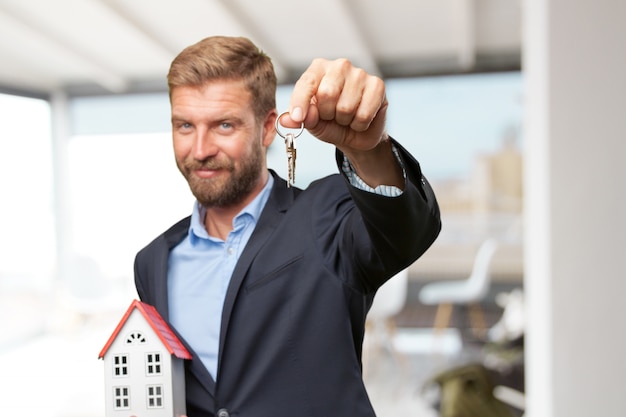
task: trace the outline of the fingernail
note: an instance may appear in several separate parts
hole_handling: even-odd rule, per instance
[[[291,119],[296,122],[301,122],[303,119],[303,113],[301,108],[300,107],[296,107],[291,111],[290,115]]]

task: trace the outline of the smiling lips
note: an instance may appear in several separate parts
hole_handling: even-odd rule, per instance
[[[212,178],[217,175],[218,175],[219,171],[222,171],[219,169],[215,169],[199,168],[201,169],[196,169],[192,171],[196,176],[203,179],[207,179]]]
[[[225,171],[229,172],[232,171],[232,164],[226,162],[222,162],[213,160],[208,162],[206,161],[202,163],[196,162],[191,163],[187,164],[187,169],[199,178],[205,179],[209,179],[214,177],[220,173],[220,171]]]

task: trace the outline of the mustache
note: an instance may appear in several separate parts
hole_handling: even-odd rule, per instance
[[[200,170],[204,169],[209,170],[221,170],[219,169],[228,170],[232,170],[233,166],[232,162],[227,160],[208,159],[203,161],[193,160],[187,160],[184,165],[186,169],[191,171],[196,170]]]

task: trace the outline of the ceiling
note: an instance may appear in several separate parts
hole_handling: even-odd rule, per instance
[[[280,83],[294,82],[314,57],[347,57],[357,65],[385,78],[519,69],[521,57],[521,19],[520,0],[188,0],[0,0],[0,91],[45,96],[57,91],[79,95],[166,91],[165,75],[174,56],[185,47],[205,37],[217,34],[249,37],[272,57]]]

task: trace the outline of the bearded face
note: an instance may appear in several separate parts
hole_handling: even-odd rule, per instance
[[[215,207],[236,209],[250,201],[263,186],[267,177],[265,156],[267,147],[271,144],[275,133],[274,129],[275,111],[269,112],[264,120],[257,120],[252,107],[252,96],[240,80],[218,80],[199,87],[191,86],[175,87],[171,93],[173,143],[177,166],[187,181],[193,194],[200,203],[207,208]]]
[[[178,168],[186,179],[193,194],[200,204],[206,207],[226,207],[240,204],[251,194],[258,184],[261,172],[265,169],[264,158],[264,150],[260,144],[260,140],[251,140],[247,150],[237,162],[223,154],[200,161],[190,158],[177,162]],[[206,178],[193,173],[204,171],[219,171],[220,175]]]

